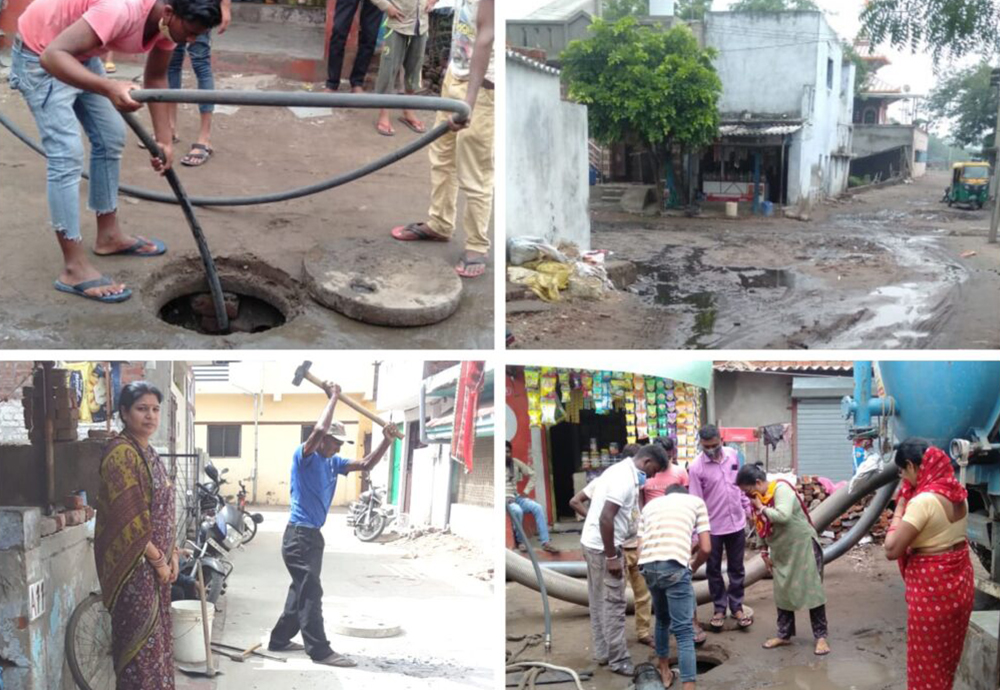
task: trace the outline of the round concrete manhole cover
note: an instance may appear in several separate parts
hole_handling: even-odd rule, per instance
[[[355,238],[331,240],[315,247],[304,258],[305,281],[312,296],[320,304],[359,321],[381,326],[422,326],[440,322],[454,313],[458,306],[462,289],[461,279],[448,262],[419,251],[411,244],[398,241],[391,238]]]
[[[333,622],[332,631],[336,634],[355,637],[368,638],[384,638],[397,636],[402,633],[402,627],[389,621],[363,616],[346,615]]]

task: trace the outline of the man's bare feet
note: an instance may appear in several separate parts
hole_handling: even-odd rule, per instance
[[[771,649],[783,646],[787,646],[791,645],[791,640],[786,639],[782,638],[771,638],[765,642],[762,646],[766,649]]]
[[[674,684],[675,679],[679,677],[679,673],[675,673],[669,666],[669,660],[661,658],[658,661],[657,667],[660,673],[664,688],[669,688]]]
[[[378,117],[376,128],[379,134],[386,136],[393,136],[395,133],[390,121],[389,111],[385,109],[381,109]]]
[[[832,652],[825,638],[819,638],[816,642],[814,654],[820,656],[824,656]]]

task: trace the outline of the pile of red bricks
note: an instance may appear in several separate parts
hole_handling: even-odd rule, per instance
[[[69,494],[63,500],[64,510],[49,516],[42,516],[40,527],[42,537],[49,536],[71,526],[81,525],[95,517],[95,510],[91,505],[86,505],[83,497],[75,494]]]
[[[830,542],[838,540],[859,521],[862,514],[872,500],[874,495],[870,494],[850,508],[847,512],[836,519],[827,529],[824,533]],[[798,478],[797,489],[811,513],[829,496],[815,476],[804,475]],[[882,543],[891,520],[892,514],[891,510],[886,510],[869,533],[876,543]],[[833,539],[829,540],[829,532],[833,533]]]
[[[78,440],[78,426],[80,414],[76,393],[70,383],[70,372],[64,369],[55,368],[50,370],[48,390],[43,390],[41,369],[34,371],[33,386],[25,386],[22,391],[25,425],[29,432],[29,438],[32,444],[39,445],[44,444],[45,432],[45,409],[47,404],[53,415],[53,440],[59,442],[74,441]]]

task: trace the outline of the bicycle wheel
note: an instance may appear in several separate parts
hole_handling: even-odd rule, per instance
[[[92,593],[77,606],[68,623],[65,642],[67,661],[72,675],[79,690],[114,690],[116,683],[113,664],[111,628],[111,616],[104,606],[100,593]]]

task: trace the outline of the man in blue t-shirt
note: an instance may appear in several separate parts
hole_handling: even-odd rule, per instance
[[[297,448],[293,456],[290,491],[290,519],[283,536],[282,553],[284,562],[292,578],[283,613],[272,630],[268,647],[272,651],[305,651],[314,662],[331,666],[348,667],[357,665],[353,659],[333,651],[325,634],[322,612],[322,586],[320,577],[325,543],[321,533],[335,492],[338,477],[356,471],[369,471],[384,455],[396,433],[395,424],[385,426],[381,444],[361,461],[349,461],[337,454],[344,443],[349,443],[342,424],[333,420],[333,412],[340,394],[340,386],[326,381],[324,388],[330,400],[306,442]],[[301,630],[304,645],[291,641]]]

